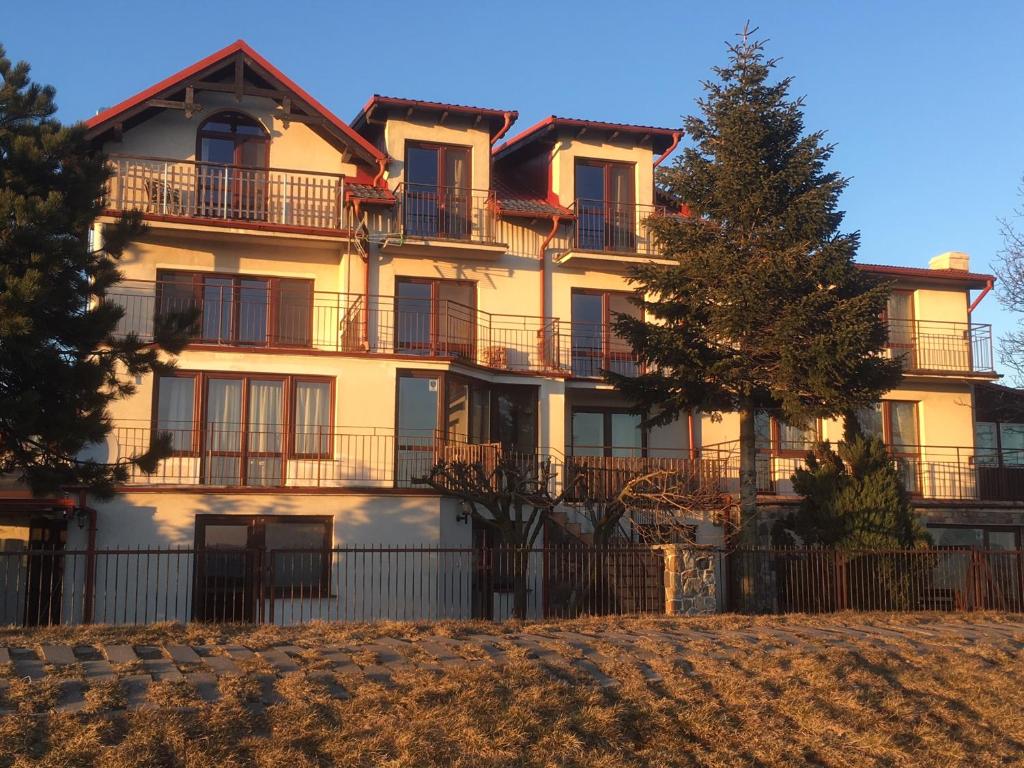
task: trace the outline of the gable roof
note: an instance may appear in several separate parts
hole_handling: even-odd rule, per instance
[[[389,108],[428,112],[441,114],[450,113],[474,117],[487,121],[490,135],[496,139],[505,133],[518,117],[517,111],[405,98],[374,94],[350,123],[355,130],[363,131],[369,128],[369,121],[376,110]]]
[[[494,159],[500,159],[528,146],[550,133],[562,128],[587,129],[614,135],[625,134],[634,136],[639,140],[649,136],[652,143],[652,152],[663,152],[673,146],[682,134],[682,129],[664,128],[649,126],[595,121],[551,115],[526,129],[493,149]]]
[[[240,59],[268,78],[275,81],[296,98],[299,107],[312,112],[322,118],[328,131],[341,140],[366,162],[377,163],[383,160],[383,154],[364,138],[258,53],[243,40],[239,39],[222,49],[202,59],[112,107],[106,109],[86,121],[89,138],[96,138],[113,128],[115,124],[139,115],[148,109],[160,106],[150,104],[151,100],[161,100],[185,87],[187,83],[224,66],[231,59]]]

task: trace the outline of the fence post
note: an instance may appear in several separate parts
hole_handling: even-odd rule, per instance
[[[718,581],[721,575],[716,572],[716,560],[712,548],[674,544],[655,544],[652,549],[661,553],[663,561],[665,602],[663,611],[669,615],[701,615],[717,613],[718,608]]]

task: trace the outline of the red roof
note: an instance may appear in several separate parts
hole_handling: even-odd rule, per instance
[[[496,158],[505,156],[539,138],[549,130],[565,127],[589,128],[597,130],[645,136],[650,135],[654,140],[652,146],[653,151],[662,152],[670,147],[682,133],[682,129],[665,128],[631,124],[622,124],[563,117],[552,115],[531,126],[493,149],[493,153]]]
[[[992,275],[951,269],[938,269],[858,263],[859,268],[872,273],[927,280],[935,279],[961,282],[972,288],[983,288],[990,282],[994,282],[996,278]]]
[[[485,117],[491,121],[492,129],[495,125],[499,130],[504,126],[507,118],[509,127],[518,117],[517,111],[431,101],[387,96],[374,94],[353,119],[351,123],[354,128],[363,129],[371,112],[377,107],[393,107],[415,109],[441,113],[445,112]]]
[[[239,39],[233,43],[114,106],[104,110],[85,122],[92,135],[97,134],[124,113],[167,91],[171,91],[193,76],[238,53],[243,53],[274,78],[287,90],[292,92],[373,160],[380,160],[383,156],[373,145],[325,107],[258,53],[243,40]]]

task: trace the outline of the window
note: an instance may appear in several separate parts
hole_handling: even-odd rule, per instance
[[[429,356],[451,356],[474,359],[476,329],[476,283],[471,281],[399,277],[396,281],[395,318],[396,352]]]
[[[819,440],[819,425],[817,420],[803,427],[791,425],[766,411],[759,411],[755,416],[755,445],[758,451],[775,455],[804,456],[811,451]]]
[[[159,271],[157,287],[157,314],[178,313],[194,309],[200,310],[196,342],[247,346],[274,346],[307,347],[312,343],[313,284],[311,280],[301,279],[171,271]]]
[[[587,250],[632,252],[636,250],[636,237],[637,215],[635,200],[635,167],[630,164],[588,160],[577,160],[575,171],[575,188],[577,223],[577,247]]]
[[[306,377],[184,372],[158,378],[154,429],[158,432],[170,432],[175,452],[202,456],[202,482],[215,485],[277,486],[284,484],[286,451],[296,458],[329,458],[332,453],[332,387],[329,379]],[[202,429],[195,427],[201,419]]]
[[[888,346],[893,357],[902,359],[903,367],[907,369],[917,368],[916,353],[916,326],[914,310],[914,292],[907,290],[895,290],[890,293],[886,311],[886,318],[888,330]]]
[[[918,493],[921,487],[919,475],[921,471],[920,450],[918,432],[917,402],[886,400],[857,412],[856,417],[861,431],[868,436],[880,437],[903,470],[907,489],[911,493]]]
[[[269,158],[269,136],[265,128],[256,120],[239,112],[227,111],[214,114],[200,125],[197,135],[196,156],[200,161],[197,167],[199,197],[197,213],[201,216],[235,219],[258,220],[267,219],[269,187],[267,169]]]
[[[427,237],[468,238],[471,233],[470,149],[466,147],[432,144],[408,143],[406,151],[404,217],[407,234]]]
[[[595,291],[577,289],[572,291],[571,306],[571,342],[572,370],[574,375],[588,377],[598,377],[603,369],[624,375],[636,375],[639,370],[631,347],[627,341],[614,332],[613,324],[618,314],[640,318],[643,312],[631,300],[632,294],[621,292]]]
[[[641,417],[624,410],[579,408],[572,411],[572,455],[577,456],[608,456],[619,457],[644,455],[646,448],[646,436],[640,426]]]

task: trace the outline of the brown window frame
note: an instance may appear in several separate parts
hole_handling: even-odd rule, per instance
[[[783,421],[778,415],[771,415],[770,419],[771,441],[771,455],[777,457],[800,458],[805,457],[810,449],[803,449],[783,448],[782,443],[782,427]],[[813,426],[814,432],[814,442],[816,443],[821,441],[822,432],[820,419],[815,418]]]
[[[599,370],[612,370],[612,363],[632,362],[635,353],[631,348],[626,351],[611,350],[611,340],[614,334],[611,306],[611,297],[632,297],[634,292],[612,289],[572,288],[570,298],[570,321],[573,325],[577,320],[571,316],[571,299],[577,295],[586,295],[597,296],[601,297],[601,341],[602,345]],[[570,367],[576,356],[575,347],[570,337]],[[636,362],[636,370],[640,372],[641,366]],[[626,340],[619,339],[624,345]],[[641,318],[643,310],[639,308]]]
[[[193,404],[193,443],[191,451],[174,451],[173,456],[200,457],[207,456],[205,435],[207,408],[207,384],[211,379],[244,381],[240,431],[242,449],[239,454],[241,459],[250,454],[245,447],[248,443],[248,404],[249,396],[248,381],[253,379],[283,381],[283,439],[281,456],[283,461],[294,459],[332,460],[334,456],[334,440],[336,396],[336,381],[334,377],[320,375],[183,370],[175,370],[169,373],[155,377],[151,416],[151,435],[158,433],[159,378],[165,377],[182,378],[193,378],[196,387]],[[295,431],[296,383],[318,383],[329,384],[329,402],[328,407],[329,423],[327,449],[325,453],[298,453],[295,449]],[[235,455],[235,452],[218,452],[217,455]]]
[[[198,334],[189,344],[201,346],[223,346],[249,348],[310,349],[314,346],[315,280],[308,278],[240,273],[214,272],[174,269],[157,269],[155,292],[154,319],[160,315],[164,286],[171,284],[188,285],[188,280],[175,280],[175,276],[190,278],[193,300],[199,309]],[[283,283],[302,284],[308,288],[309,304],[305,327],[307,343],[283,343],[275,338],[281,305],[281,288]],[[206,279],[231,280],[231,299],[232,303],[229,338],[226,342],[206,339],[202,335],[203,314],[205,310],[204,288]],[[264,341],[239,341],[242,282],[247,280],[266,282],[267,289],[267,315]]]
[[[437,154],[437,181],[434,186],[437,191],[437,227],[435,233],[416,233],[417,236],[444,238],[460,240],[472,239],[472,229],[473,147],[469,145],[423,140],[406,140],[403,154],[404,168],[409,169],[409,149],[435,150]],[[470,218],[467,222],[468,230],[464,234],[449,232],[446,198],[442,190],[461,189],[465,191],[467,208],[466,215]],[[447,154],[450,149],[465,152],[467,163],[467,185],[460,187],[449,183],[447,176]],[[410,180],[407,171],[404,175],[404,185],[408,194],[409,188],[425,187],[429,185]]]
[[[396,315],[398,311],[399,285],[403,283],[426,285],[430,285],[430,324],[428,345],[429,357],[452,357],[442,353],[439,334],[441,311],[440,289],[442,284],[447,284],[470,287],[472,291],[472,305],[468,307],[471,316],[468,321],[473,329],[469,345],[456,344],[451,347],[457,350],[460,356],[475,361],[478,308],[478,281],[458,278],[444,278],[396,275],[393,290]],[[399,351],[398,346],[399,342],[396,316],[395,349]],[[408,349],[420,349],[414,346]]]
[[[611,458],[614,447],[622,447],[609,442],[612,434],[612,416],[616,414],[626,414],[633,415],[629,408],[619,407],[581,405],[583,406],[572,406],[570,414],[570,439],[571,455],[576,456],[575,450],[576,446],[572,431],[572,421],[577,413],[586,413],[599,414],[603,416],[603,432],[605,439],[603,447],[603,456]],[[648,454],[648,430],[641,428],[641,435],[640,456],[645,458]],[[599,446],[580,446],[585,447],[596,448]]]

